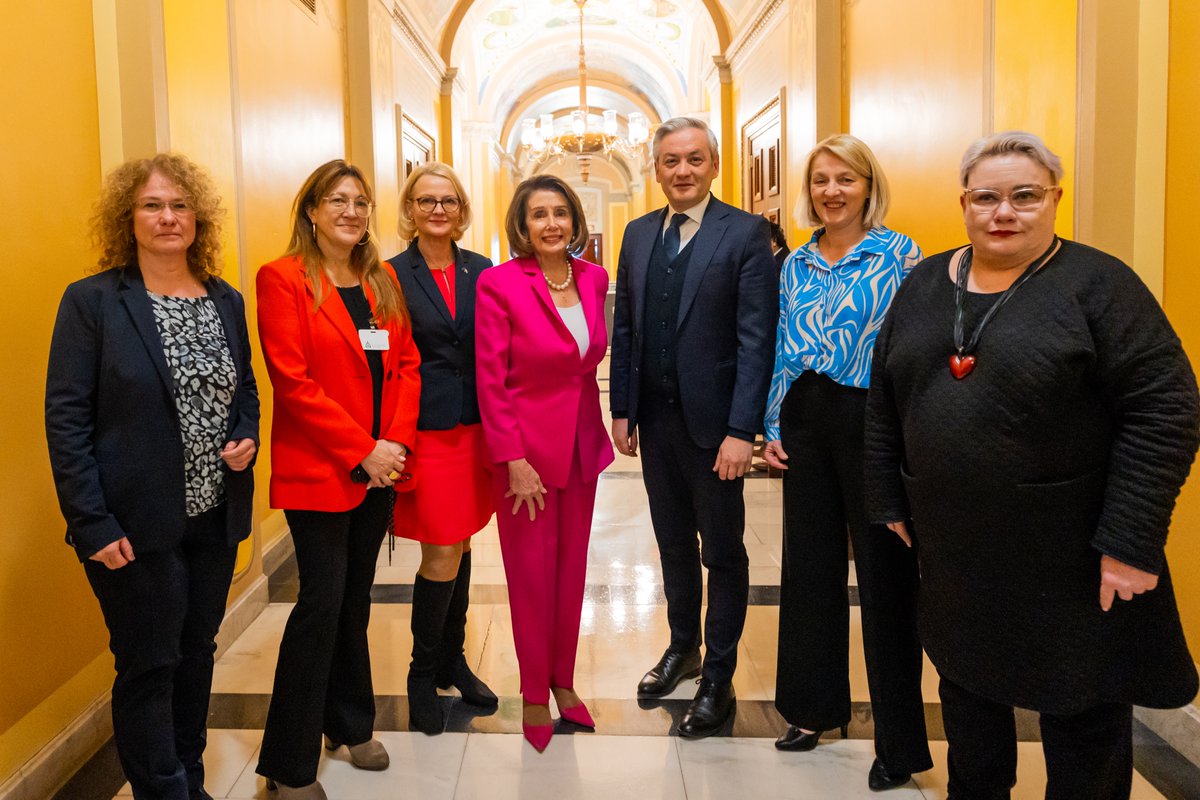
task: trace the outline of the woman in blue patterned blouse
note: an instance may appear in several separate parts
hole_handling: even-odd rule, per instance
[[[922,657],[915,626],[917,567],[913,553],[884,527],[868,525],[863,494],[864,415],[874,341],[898,285],[922,256],[914,241],[883,226],[889,200],[887,182],[872,151],[852,135],[835,135],[820,142],[807,157],[798,216],[817,228],[809,242],[792,253],[783,266],[775,363],[765,420],[767,463],[784,473],[784,532],[776,706],[790,727],[775,743],[780,750],[812,750],[825,730],[840,728],[844,737],[850,717],[847,530],[853,546],[877,755],[867,780],[873,791],[906,784],[911,774],[931,768],[920,685]]]

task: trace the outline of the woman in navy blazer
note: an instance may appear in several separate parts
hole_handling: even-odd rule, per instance
[[[468,704],[495,708],[499,699],[471,670],[463,654],[471,568],[470,538],[491,518],[490,475],[486,462],[475,381],[475,287],[478,276],[492,265],[490,259],[455,245],[471,222],[470,204],[459,178],[449,166],[434,161],[414,168],[400,194],[400,235],[413,243],[389,261],[403,291],[412,322],[412,335],[420,354],[421,393],[415,445],[406,467],[413,476],[413,490],[397,494],[394,517],[396,534],[421,542],[422,560],[414,582],[411,619],[413,647],[407,682],[410,727],[433,736],[444,731],[444,717],[436,689],[456,687]]]
[[[219,277],[219,200],[206,174],[182,156],[162,154],[122,165],[106,181],[92,226],[101,251],[98,273],[66,287],[51,341],[46,397],[46,431],[58,497],[67,525],[66,542],[74,547],[103,611],[117,670],[112,692],[113,725],[119,757],[136,798],[204,799],[202,758],[217,632],[222,620],[239,542],[250,533],[253,486],[252,463],[257,449],[259,404],[241,295]]]

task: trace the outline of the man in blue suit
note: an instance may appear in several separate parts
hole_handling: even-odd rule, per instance
[[[772,367],[778,306],[778,289],[767,220],[731,207],[708,193],[720,166],[715,136],[702,120],[678,116],[659,125],[653,143],[655,175],[670,205],[632,221],[625,230],[618,266],[610,381],[613,440],[622,455],[637,456],[640,432],[644,479],[661,560],[672,640],[661,659],[639,683],[638,697],[660,697],[672,692],[681,680],[701,674],[700,688],[678,728],[683,737],[699,738],[718,732],[732,714],[735,698],[731,683],[746,612],[749,581],[744,529],[743,475],[750,469],[753,441],[761,426]],[[705,657],[701,663],[702,562],[708,570],[708,610],[704,620]]]

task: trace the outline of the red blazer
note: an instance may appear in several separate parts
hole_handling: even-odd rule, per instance
[[[519,258],[481,272],[476,289],[476,369],[480,411],[490,459],[496,466],[522,457],[528,460],[547,487],[560,488],[566,486],[575,445],[579,447],[584,481],[591,481],[615,458],[601,412],[596,371],[608,348],[603,305],[609,282],[604,268],[576,259],[571,262],[589,332],[589,347],[581,359],[577,344],[555,308],[542,273],[534,258]]]
[[[335,288],[325,279],[326,296],[319,309],[313,309],[313,292],[298,258],[286,257],[262,266],[257,275],[257,297],[259,332],[267,368],[274,391],[271,445],[270,506],[296,510],[343,511],[356,507],[365,497],[366,485],[350,481],[350,473],[376,446],[371,434],[373,407],[371,376],[355,325]],[[384,352],[384,379],[380,419],[380,438],[411,445],[414,439],[420,392],[419,356],[408,325],[392,322],[384,326],[389,332],[390,349]],[[367,300],[374,305],[374,296],[366,286]]]

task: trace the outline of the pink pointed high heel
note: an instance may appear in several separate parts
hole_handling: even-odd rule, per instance
[[[582,701],[578,704],[569,708],[559,708],[560,715],[563,719],[580,726],[595,730],[595,723],[586,706]]]
[[[549,709],[547,704],[532,704],[527,701],[523,701],[523,711],[522,730],[524,737],[538,753],[543,753],[552,738],[553,730],[553,724],[531,724],[524,720],[525,712],[535,708],[545,709],[545,718],[549,718]]]
[[[553,731],[553,725],[533,725],[522,723],[522,729],[524,737],[534,748],[539,753],[544,752],[552,737]]]

